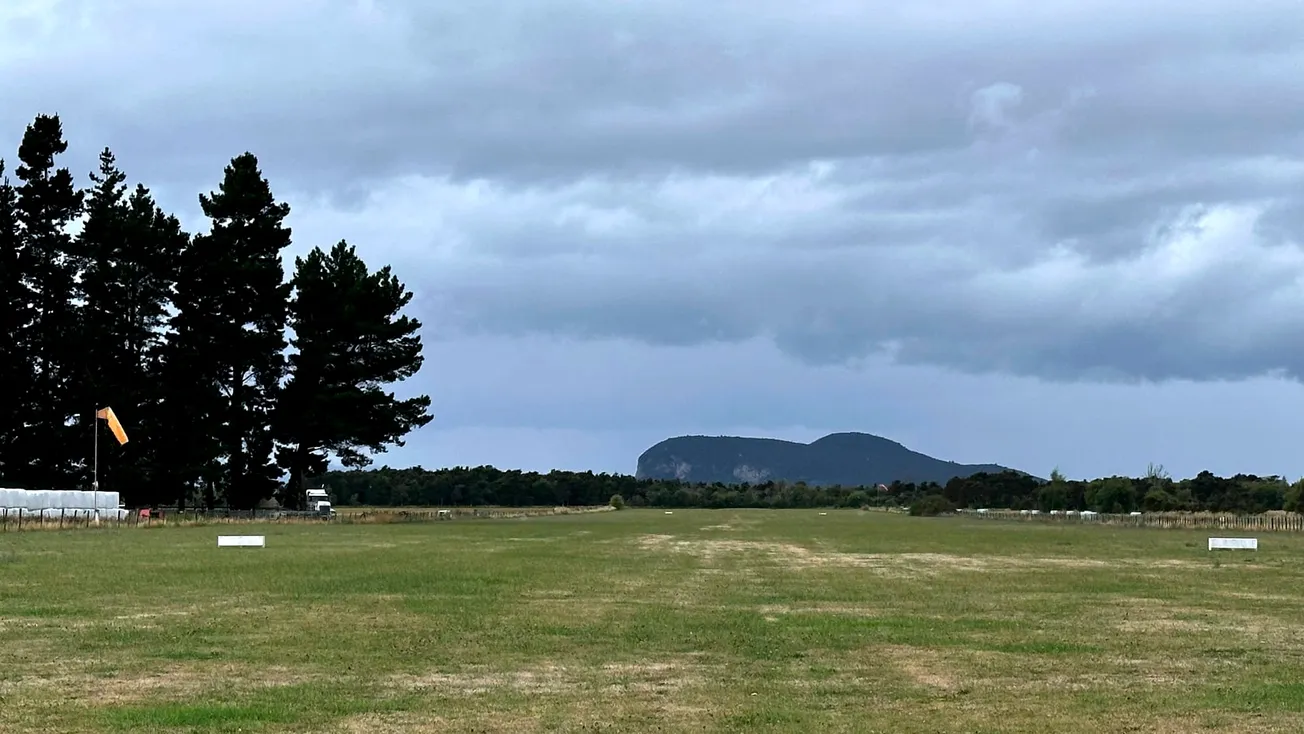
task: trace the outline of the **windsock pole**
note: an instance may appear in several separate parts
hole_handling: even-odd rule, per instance
[[[94,411],[92,415],[94,443],[92,492],[93,494],[93,511],[95,520],[98,525],[99,514],[98,507],[98,429],[99,419]]]

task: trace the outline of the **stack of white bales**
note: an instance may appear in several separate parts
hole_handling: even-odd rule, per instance
[[[25,509],[25,501],[22,497],[24,490],[0,488],[0,516],[11,517],[16,513],[13,511],[18,509],[20,505]]]
[[[120,496],[118,492],[67,491],[43,490],[0,489],[0,516],[44,517],[49,518],[86,518],[96,516],[103,518],[126,518],[127,511],[119,508]]]

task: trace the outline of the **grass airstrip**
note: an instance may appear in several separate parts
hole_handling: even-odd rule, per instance
[[[1304,535],[1261,534],[1259,551],[1208,552],[1206,531],[1069,526],[842,511],[627,511],[537,518],[409,524],[297,524],[11,532],[0,535],[0,732],[842,732],[1269,732],[1304,729]],[[266,548],[216,548],[218,533],[265,533]]]

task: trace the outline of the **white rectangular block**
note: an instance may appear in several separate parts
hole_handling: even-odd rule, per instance
[[[1208,550],[1223,549],[1244,549],[1257,550],[1258,546],[1257,538],[1208,538]]]
[[[265,536],[257,535],[259,536],[218,536],[218,547],[265,547]]]

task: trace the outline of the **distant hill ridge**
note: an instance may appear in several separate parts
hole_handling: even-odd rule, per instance
[[[754,484],[770,481],[804,482],[813,486],[868,486],[896,481],[916,483],[929,482],[944,484],[956,476],[965,477],[980,473],[999,473],[1011,469],[995,464],[967,465],[935,458],[911,450],[897,442],[873,434],[845,432],[834,433],[807,444],[767,438],[684,436],[667,439],[646,450],[638,459],[636,477],[653,479],[677,479],[690,482],[738,484],[744,482]]]

